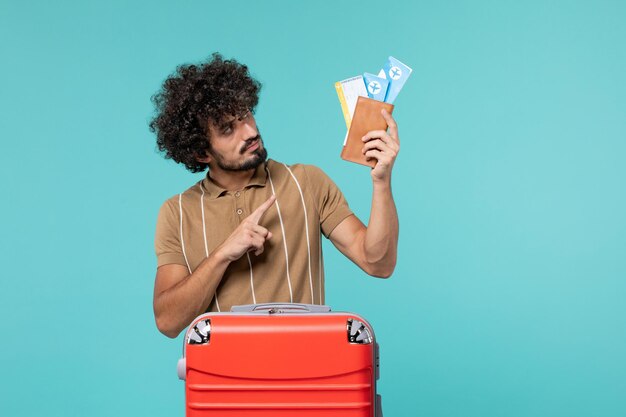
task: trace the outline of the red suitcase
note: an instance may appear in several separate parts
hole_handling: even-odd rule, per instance
[[[179,377],[185,380],[186,417],[210,416],[215,417],[279,417],[283,416],[350,417],[382,417],[381,398],[375,391],[379,372],[378,348],[372,328],[363,318],[351,313],[331,312],[328,306],[300,304],[261,304],[233,307],[230,313],[206,313],[196,318],[185,334],[183,355],[178,364]]]

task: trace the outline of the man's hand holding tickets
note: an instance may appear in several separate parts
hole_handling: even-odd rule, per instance
[[[399,141],[396,123],[391,115],[394,109],[394,101],[413,70],[395,58],[390,56],[378,75],[367,73],[335,83],[335,88],[337,92],[348,131],[345,137],[342,150],[340,155],[342,159],[353,162],[373,168],[372,177],[375,182],[389,181],[393,165],[399,149]]]
[[[392,168],[399,151],[400,147],[397,124],[393,118],[384,108],[381,113],[388,126],[388,131],[380,130],[374,130],[367,133],[362,139],[364,143],[363,150],[363,154],[369,159],[374,159],[377,161],[375,167],[371,170],[371,175],[374,182],[390,182]]]

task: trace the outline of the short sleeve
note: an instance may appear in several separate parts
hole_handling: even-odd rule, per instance
[[[327,238],[335,228],[346,218],[353,214],[343,194],[333,181],[318,167],[310,165],[304,166],[306,175],[313,192],[319,214],[321,228],[323,233]]]
[[[155,239],[155,250],[157,258],[157,267],[167,264],[178,264],[186,266],[185,259],[181,249],[180,238],[179,216],[178,212],[175,208],[172,200],[168,200],[162,206],[159,212],[156,228]]]

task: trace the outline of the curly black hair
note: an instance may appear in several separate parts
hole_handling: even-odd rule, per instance
[[[249,111],[254,112],[258,99],[261,84],[250,76],[247,66],[241,64],[234,59],[226,60],[218,53],[214,53],[208,61],[195,65],[191,64],[178,66],[176,71],[165,80],[161,90],[151,97],[157,112],[149,124],[150,130],[156,134],[158,150],[165,153],[165,157],[183,164],[191,172],[201,172],[207,168],[208,164],[196,160],[200,157],[204,157],[210,149],[209,122],[219,124],[229,117],[237,117]]]

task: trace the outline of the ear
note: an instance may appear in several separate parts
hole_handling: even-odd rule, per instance
[[[211,162],[211,159],[208,155],[207,157],[201,158],[196,158],[197,161],[200,162],[208,164]]]
[[[209,153],[208,152],[204,155],[200,155],[196,154],[196,159],[199,163],[200,162],[208,164],[210,163],[212,159]]]

